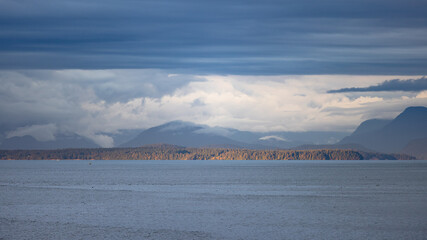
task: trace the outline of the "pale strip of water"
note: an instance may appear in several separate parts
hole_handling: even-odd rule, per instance
[[[427,239],[427,161],[128,161],[118,160],[114,161],[0,161],[0,239]]]

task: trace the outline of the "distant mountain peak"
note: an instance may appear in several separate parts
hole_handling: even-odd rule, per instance
[[[168,122],[157,127],[154,127],[161,130],[162,131],[173,131],[190,128],[201,129],[199,128],[204,128],[205,126],[190,122],[179,120],[173,120],[175,121]]]
[[[169,122],[168,122],[161,125],[159,126],[163,126],[178,125],[198,125],[196,124],[195,123],[181,120],[174,120]]]
[[[426,116],[427,114],[427,108],[422,106],[412,106],[414,107],[409,107],[407,108],[395,118],[398,119],[402,117],[415,117]]]
[[[145,130],[133,139],[121,145],[124,147],[136,147],[148,144],[162,143],[190,147],[202,147],[221,144],[228,144],[241,145],[241,143],[216,133],[219,131],[215,128],[211,128],[208,126],[178,120],[176,121],[169,122],[162,125]]]
[[[408,107],[401,113],[404,114],[402,113],[415,112],[427,112],[427,107],[421,106],[410,106],[412,107]]]
[[[376,120],[374,119],[363,122],[356,130],[353,134],[341,140],[340,144],[351,144],[356,143],[380,152],[399,152],[407,145],[409,141],[420,138],[427,138],[427,107],[417,106],[414,107],[408,107],[394,119],[390,121],[385,120]]]
[[[390,124],[391,125],[402,124],[407,126],[405,127],[419,127],[424,126],[424,125],[427,121],[427,108],[425,107],[420,106],[417,106],[413,107],[409,107],[407,108],[393,120]],[[415,124],[418,126],[411,125]]]
[[[173,121],[167,122],[158,126],[159,127],[178,126],[191,126],[196,125],[195,123],[179,120],[175,120]]]

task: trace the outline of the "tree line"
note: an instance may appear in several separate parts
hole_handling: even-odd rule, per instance
[[[243,149],[221,148],[189,148],[162,144],[160,145],[152,145],[135,148],[107,148],[85,149],[69,149],[47,150],[0,150],[0,159],[3,160],[98,160],[360,160],[383,159],[393,160],[402,159],[415,159],[414,157],[402,154],[394,154],[372,153],[354,150],[336,149],[304,150],[257,150]]]

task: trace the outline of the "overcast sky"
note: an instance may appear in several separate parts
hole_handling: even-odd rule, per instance
[[[427,66],[427,2],[423,0],[380,0],[346,1],[339,0],[261,1],[209,1],[197,0],[167,1],[101,0],[88,1],[40,0],[1,0],[0,5],[0,130],[2,138],[30,134],[41,140],[53,139],[57,134],[69,132],[88,137],[105,146],[111,146],[112,140],[104,134],[116,132],[121,129],[146,128],[177,119],[254,131],[284,130],[293,131],[322,130],[336,130],[351,131],[362,121],[374,117],[394,117],[406,107],[414,105],[427,106],[426,78]]]

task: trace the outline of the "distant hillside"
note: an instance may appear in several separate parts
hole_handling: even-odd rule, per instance
[[[370,152],[375,152],[374,150],[370,149],[367,148],[359,144],[331,144],[329,145],[302,145],[297,147],[291,148],[294,150],[312,150],[331,149],[347,149],[359,151]]]
[[[361,123],[351,135],[351,136],[355,136],[359,135],[368,134],[372,132],[380,130],[392,121],[392,119],[370,119]]]
[[[33,137],[28,135],[20,137],[14,137],[5,139],[0,145],[0,149],[16,150],[23,149],[27,150],[42,149],[52,149],[75,148],[94,148],[101,147],[89,139],[74,134],[72,135],[61,135],[56,137],[55,140],[47,141],[38,141]]]
[[[427,160],[427,138],[422,138],[424,139],[418,139],[410,141],[403,149],[401,152],[401,153],[406,154],[410,154],[408,155],[414,156],[418,159],[420,159]]]
[[[176,145],[180,145],[188,147],[201,147],[221,145],[243,146],[245,144],[214,133],[213,131],[206,131],[207,126],[200,125],[189,122],[179,121],[174,121],[162,125],[145,130],[133,139],[121,145],[120,147],[137,147],[149,144],[158,144],[160,143]]]
[[[260,149],[286,149],[300,145],[305,144],[322,143],[320,144],[334,143],[338,141],[348,133],[341,132],[323,132],[319,131],[303,132],[256,132],[242,131],[230,128],[214,127],[181,121],[174,121],[148,129],[142,132],[137,136],[131,140],[118,146],[120,147],[136,147],[148,144],[157,144],[161,143],[178,145],[188,147],[228,147],[237,148]]]
[[[138,135],[144,130],[142,129],[121,129],[114,133],[103,133],[101,134],[106,135],[112,138],[114,142],[114,146],[119,146],[125,143],[134,138]]]
[[[388,120],[370,120],[363,122],[353,134],[341,140],[338,144],[358,144],[370,149],[381,152],[394,153],[399,152],[412,140],[423,138],[427,138],[427,107],[409,107],[394,119],[390,121]]]
[[[369,153],[361,151],[349,150],[260,150],[238,149],[214,148],[187,148],[170,145],[150,145],[137,148],[121,148],[75,149],[53,150],[0,150],[0,159],[5,160],[25,160],[46,159],[50,160],[61,159],[86,159],[113,160],[117,159],[126,160],[163,160],[161,159],[170,160],[358,160],[381,159],[388,159],[392,160],[399,159],[415,159],[407,155],[399,154],[391,154]]]

